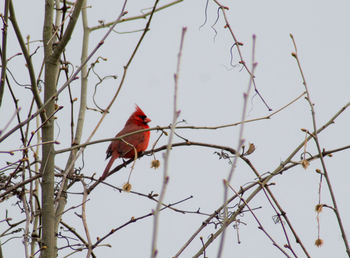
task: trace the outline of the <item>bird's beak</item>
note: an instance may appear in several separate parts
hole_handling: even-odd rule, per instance
[[[151,118],[150,120],[147,116],[145,119],[145,123],[147,123],[151,122]]]

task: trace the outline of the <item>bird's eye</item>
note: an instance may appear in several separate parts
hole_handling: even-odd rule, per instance
[[[143,120],[145,120],[147,117],[148,116],[142,115],[138,116]]]

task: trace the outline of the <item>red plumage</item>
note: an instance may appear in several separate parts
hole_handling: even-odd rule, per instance
[[[114,162],[118,158],[134,158],[135,154],[134,147],[138,153],[142,152],[146,150],[149,142],[150,135],[150,131],[145,131],[147,132],[142,132],[128,136],[124,137],[123,140],[116,140],[111,142],[106,152],[107,154],[107,158],[111,157],[100,179],[101,180],[105,179],[109,173],[110,169]],[[148,124],[151,120],[147,117],[141,109],[136,105],[136,109],[133,114],[129,118],[124,127],[115,137],[117,137],[136,131],[149,128]]]

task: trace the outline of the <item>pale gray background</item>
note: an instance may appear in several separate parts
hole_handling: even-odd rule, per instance
[[[240,66],[230,67],[230,48],[233,42],[224,24],[222,14],[215,28],[218,33],[214,41],[214,31],[210,28],[217,16],[217,6],[209,2],[207,23],[199,29],[204,20],[205,1],[186,1],[155,15],[150,29],[130,68],[121,93],[94,139],[113,137],[122,127],[137,103],[152,120],[151,126],[166,126],[172,121],[173,80],[182,26],[188,27],[183,53],[179,85],[178,104],[181,111],[180,119],[185,119],[189,125],[218,125],[240,121],[242,106],[242,95],[248,84],[249,76]],[[315,107],[318,126],[322,125],[349,100],[349,15],[350,5],[348,1],[269,1],[226,1],[222,3],[231,9],[227,12],[232,29],[239,41],[245,43],[241,50],[250,67],[252,35],[256,34],[257,86],[265,99],[274,110],[286,104],[305,90],[295,61],[291,54],[293,46],[288,33],[294,33],[300,57]],[[300,166],[273,180],[277,185],[271,188],[288,215],[312,257],[346,257],[345,248],[333,213],[327,208],[321,215],[321,237],[325,240],[322,248],[314,247],[317,236],[316,214],[313,207],[317,204],[319,176],[313,171],[321,166],[316,160],[306,171]],[[212,149],[193,147],[173,148],[171,155],[169,171],[170,178],[165,203],[176,202],[193,194],[194,198],[182,204],[178,208],[212,213],[223,201],[223,181],[230,168],[227,161],[219,160]],[[257,146],[250,158],[260,173],[271,171],[305,138],[300,128],[312,129],[310,109],[306,101],[302,99],[270,120],[246,124],[244,138]],[[92,239],[100,237],[131,218],[143,215],[155,208],[155,202],[134,195],[115,191],[101,185],[88,197],[87,218]],[[284,257],[259,229],[249,213],[239,219],[248,225],[241,225],[239,231],[241,244],[237,244],[236,232],[232,227],[228,229],[223,257]],[[147,218],[123,229],[104,242],[111,244],[113,248],[103,247],[94,250],[98,257],[149,257],[153,218]],[[172,257],[206,217],[198,215],[183,215],[166,209],[160,216],[159,257]],[[113,74],[121,76],[125,64],[140,35],[139,31],[133,34],[112,34],[93,59],[100,55],[109,59],[95,68],[101,76]],[[326,160],[348,237],[350,233],[349,183],[348,150]],[[30,34],[32,40],[41,39],[44,1],[16,1],[17,16],[23,35]],[[144,193],[160,191],[163,167],[155,171],[150,168],[151,157],[145,157],[137,162],[132,178],[133,190]],[[190,140],[236,147],[239,127],[210,131],[177,131]],[[350,118],[347,110],[329,129],[319,136],[322,147],[329,149],[347,145],[349,141]],[[267,230],[282,246],[285,242],[280,225],[275,225],[272,220],[274,213],[262,193],[249,206],[254,207],[263,206],[255,212]],[[113,21],[119,13],[122,1],[90,1],[89,25],[97,25],[97,20]],[[85,149],[83,174],[90,175],[95,172],[99,177],[107,163],[104,159],[108,142]],[[66,106],[59,115],[57,137],[61,144],[57,149],[67,147],[69,143],[69,118],[70,107],[67,101],[68,93],[64,92],[59,99],[59,104]],[[67,56],[75,66],[79,64],[81,40],[81,20],[67,48]],[[106,107],[119,81],[107,80],[97,92],[98,105]],[[254,175],[240,160],[232,184],[237,189],[244,183],[254,180]],[[258,97],[249,97],[248,118],[255,118],[269,113]],[[22,83],[29,83],[21,56],[9,63],[9,68]],[[152,6],[154,1],[128,1],[128,16],[139,15],[141,9]],[[17,257],[23,246],[20,241],[12,240],[3,249],[5,257]],[[118,187],[127,181],[129,169],[124,169],[106,180]],[[89,135],[100,117],[96,112],[87,111],[85,138]],[[145,21],[136,21],[116,26],[118,32],[143,29]],[[1,120],[7,122],[14,109],[7,91],[4,100],[9,109],[0,109]],[[197,237],[181,257],[191,257],[202,245]],[[71,210],[63,219],[75,223],[79,232],[84,235],[79,218]],[[9,56],[20,51],[11,29],[9,35]],[[1,150],[18,147],[18,134],[11,137],[1,146]],[[94,48],[104,31],[92,32],[90,49]],[[34,58],[37,74],[42,58],[42,47]],[[217,243],[207,249],[207,257],[216,257]],[[199,234],[206,239],[215,230],[212,225]],[[7,208],[15,214],[17,207],[0,205],[1,218]],[[56,159],[59,166],[64,167],[67,155],[58,155]],[[28,102],[20,102],[22,118],[27,114]],[[322,198],[324,203],[330,204],[325,183]],[[92,97],[95,81],[91,75],[89,83],[89,93]],[[72,83],[73,93],[78,97],[79,81]],[[292,237],[293,248],[300,257],[304,256]],[[82,199],[73,197],[71,205],[78,205]],[[160,133],[152,132],[151,145]],[[312,153],[316,152],[311,142],[307,149]],[[234,50],[234,62],[238,63],[238,54]],[[85,253],[79,253],[71,257],[84,257]],[[156,157],[162,162],[162,154],[157,152]],[[165,144],[167,139],[163,138],[159,144]],[[94,105],[90,96],[89,107]],[[3,154],[1,160],[9,160]],[[168,3],[160,0],[160,5]]]

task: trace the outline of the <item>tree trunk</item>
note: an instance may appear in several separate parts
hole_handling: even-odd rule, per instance
[[[56,246],[54,224],[55,224],[54,207],[54,161],[55,157],[53,144],[42,144],[42,162],[41,166],[42,180],[42,251],[42,258],[53,258],[55,255],[55,250]],[[45,13],[43,33],[44,56],[45,70],[44,102],[50,101],[49,102],[44,110],[48,118],[52,115],[55,110],[55,100],[51,97],[56,93],[58,70],[59,66],[58,59],[52,58],[52,49],[54,38],[53,39],[52,27],[54,4],[54,0],[46,0],[45,5]],[[52,116],[44,125],[42,128],[42,142],[54,141],[54,120]]]

